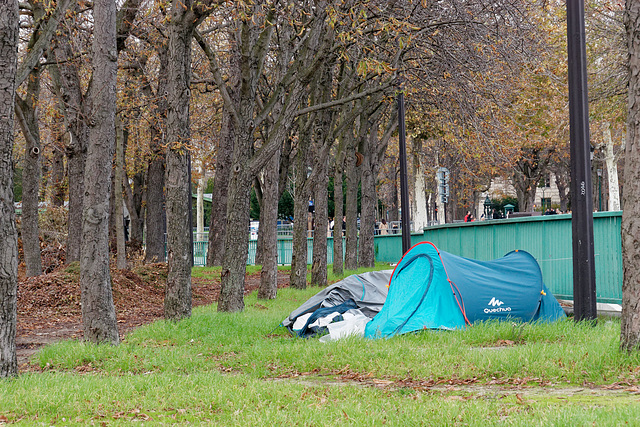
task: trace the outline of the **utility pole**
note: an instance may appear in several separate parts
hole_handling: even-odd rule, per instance
[[[570,134],[572,227],[574,320],[593,320],[597,318],[593,219],[593,207],[591,173],[587,78],[584,8],[584,0],[567,0],[568,66]]]

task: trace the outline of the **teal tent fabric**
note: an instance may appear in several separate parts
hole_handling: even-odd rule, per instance
[[[544,285],[541,272],[536,260],[528,252],[514,251],[497,260],[485,262],[468,259],[440,251],[431,243],[424,242],[416,245],[402,257],[391,276],[387,298],[382,310],[366,325],[365,336],[369,338],[389,337],[395,335],[423,329],[449,329],[462,328],[467,324],[491,319],[529,321],[555,321],[565,316],[562,308]]]

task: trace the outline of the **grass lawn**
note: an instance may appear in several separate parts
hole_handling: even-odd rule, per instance
[[[607,425],[636,424],[640,418],[640,355],[619,353],[620,320],[601,319],[596,326],[577,324],[569,320],[550,325],[515,325],[507,322],[479,324],[461,331],[428,331],[382,340],[350,339],[329,343],[293,338],[279,324],[287,315],[320,289],[295,290],[281,289],[276,300],[258,301],[254,295],[248,296],[244,313],[219,314],[214,306],[195,308],[191,318],[178,323],[160,321],[131,333],[119,347],[89,345],[81,342],[63,342],[44,348],[34,360],[43,370],[0,382],[0,421],[40,425],[120,425],[142,420],[153,424],[185,423],[227,425],[396,425],[400,426],[423,425]]]

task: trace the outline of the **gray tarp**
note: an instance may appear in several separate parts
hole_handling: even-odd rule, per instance
[[[351,299],[355,302],[358,308],[365,315],[372,318],[380,311],[385,302],[388,291],[387,287],[393,270],[383,270],[348,276],[344,279],[326,288],[309,299],[297,309],[292,312],[286,319],[282,321],[282,325],[290,329],[297,318],[302,315],[308,313],[313,312],[320,308],[331,307],[337,306]]]

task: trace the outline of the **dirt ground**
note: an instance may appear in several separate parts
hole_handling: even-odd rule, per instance
[[[61,340],[82,338],[83,332],[80,301],[79,270],[77,265],[61,266],[51,272],[38,277],[26,278],[23,273],[19,275],[18,292],[17,345],[18,364],[21,370],[28,369],[29,358],[42,346]],[[136,327],[150,323],[163,317],[164,286],[166,282],[167,270],[166,264],[153,264],[139,265],[128,270],[112,270],[113,295],[119,331],[121,338]],[[192,278],[193,306],[207,305],[217,301],[220,289],[219,273],[213,273],[205,278]],[[259,274],[247,275],[245,283],[245,295],[259,288]],[[289,276],[279,271],[278,287],[288,286]]]

